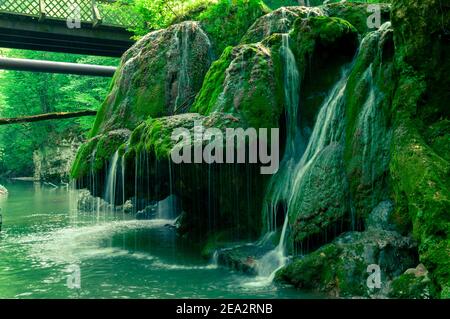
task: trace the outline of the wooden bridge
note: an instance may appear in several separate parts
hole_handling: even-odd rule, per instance
[[[127,30],[143,24],[141,17],[128,6],[122,5],[118,10],[116,0],[0,0],[0,47],[81,54],[116,57],[121,56],[134,42],[130,39],[133,34]]]

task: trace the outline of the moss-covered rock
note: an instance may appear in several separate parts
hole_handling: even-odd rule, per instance
[[[352,296],[361,296],[365,297],[386,295],[389,290],[392,279],[400,275],[407,269],[416,264],[417,258],[414,241],[409,238],[400,236],[398,233],[380,230],[372,230],[361,233],[357,232],[344,233],[332,242],[305,256],[297,259],[276,273],[276,280],[292,284],[299,288],[314,290],[341,297]],[[379,265],[381,273],[381,288],[368,288],[367,281],[369,276],[368,265]]]
[[[377,31],[368,34],[364,39],[360,47],[360,52],[354,63],[347,85],[346,96],[346,136],[344,157],[349,181],[352,200],[356,214],[355,218],[359,229],[363,228],[363,221],[372,210],[379,202],[389,199],[389,188],[388,169],[390,158],[390,146],[392,135],[390,106],[392,102],[394,86],[387,86],[386,83],[391,83],[395,80],[393,62],[393,54],[392,29],[388,22]]]
[[[294,27],[291,33],[294,53],[296,56],[300,70],[304,70],[310,58],[325,51],[332,52],[337,55],[347,53],[353,54],[358,44],[358,35],[357,31],[348,21],[338,18],[332,18],[325,16],[314,16],[306,19],[298,18],[294,23]]]
[[[332,143],[319,153],[302,173],[302,177],[299,184],[295,184],[294,195],[290,202],[289,215],[292,240],[299,245],[305,250],[309,250],[314,247],[327,241],[327,236],[332,239],[334,234],[338,234],[345,230],[349,229],[351,224],[350,211],[349,191],[342,158],[342,147],[337,143]]]
[[[259,42],[271,35],[277,33],[288,33],[293,26],[294,21],[298,18],[306,18],[310,16],[315,16],[322,15],[321,9],[314,7],[309,7],[293,6],[291,7],[282,7],[259,18],[248,30],[242,39],[241,43],[254,43]]]
[[[405,271],[405,273],[393,280],[389,294],[389,298],[406,299],[428,299],[437,293],[433,291],[434,288],[428,276],[428,272],[423,264],[419,264],[416,268],[411,268]]]
[[[437,294],[444,298],[449,295],[450,270],[450,223],[449,190],[450,180],[448,156],[445,147],[436,153],[433,141],[445,137],[448,131],[448,107],[449,93],[447,89],[450,85],[450,62],[445,56],[450,55],[450,46],[445,39],[450,19],[449,7],[441,5],[440,1],[428,0],[419,2],[408,0],[392,0],[392,19],[396,49],[395,65],[399,76],[395,97],[391,107],[395,113],[394,126],[395,130],[392,148],[392,158],[390,165],[394,195],[397,204],[396,215],[399,220],[408,220],[412,223],[414,235],[419,241],[420,260],[430,272],[430,278],[436,287]]]
[[[110,159],[114,153],[118,150],[120,146],[127,142],[131,132],[125,128],[108,132],[104,134],[98,135],[90,139],[79,148],[77,155],[71,170],[71,176],[75,179],[80,179],[85,176],[92,174],[103,169],[105,165]]]
[[[357,29],[360,34],[364,34],[371,31],[374,31],[374,28],[370,28],[371,25],[367,23],[370,18],[370,16],[374,14],[374,10],[370,8],[372,4],[368,3],[364,3],[352,2],[348,1],[344,3],[331,3],[322,7],[325,14],[331,17],[338,17],[348,21]],[[378,1],[383,3],[375,3],[378,7],[380,14],[380,25],[390,20],[390,6],[385,2],[389,1]],[[379,2],[377,1],[371,1],[374,2]]]
[[[280,66],[272,60],[272,51],[261,43],[256,44],[242,45],[232,48],[227,48],[219,59],[212,66],[206,75],[203,87],[199,93],[191,110],[206,115],[216,112],[220,112],[230,114],[240,122],[241,127],[266,128],[278,127],[278,122],[282,111],[281,88],[281,79],[277,76]]]
[[[211,43],[208,37],[197,22],[184,22],[165,29],[152,32],[145,36],[124,54],[118,70],[115,75],[110,93],[100,110],[91,133],[91,137],[115,129],[123,128],[134,129],[139,122],[148,117],[155,117],[186,112],[190,107],[203,82],[204,77],[212,61]]]

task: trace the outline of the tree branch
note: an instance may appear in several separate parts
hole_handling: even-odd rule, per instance
[[[70,112],[58,112],[42,114],[30,116],[26,116],[13,118],[0,118],[0,125],[4,125],[11,124],[29,122],[36,122],[40,121],[49,120],[63,119],[79,117],[88,116],[95,116],[97,113],[97,111],[89,110],[82,110],[84,111]]]

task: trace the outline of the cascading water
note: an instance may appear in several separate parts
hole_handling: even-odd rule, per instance
[[[180,68],[178,77],[177,82],[177,96],[175,100],[174,108],[173,113],[175,114],[185,101],[186,97],[184,94],[186,93],[186,89],[190,87],[190,80],[188,71],[189,53],[189,25],[183,25],[181,31],[181,42],[178,34],[175,35],[175,39],[177,48],[180,53]]]
[[[265,196],[264,217],[266,215],[267,231],[276,231],[277,227],[277,217],[278,213],[286,214],[286,208],[285,204],[288,199],[288,192],[291,187],[292,173],[295,166],[303,151],[301,133],[298,126],[299,120],[299,99],[300,77],[294,55],[291,50],[289,44],[289,34],[283,34],[282,39],[281,54],[283,59],[284,75],[284,92],[286,116],[286,145],[282,161],[281,161],[279,171],[271,179]],[[280,213],[280,207],[282,208]]]
[[[351,68],[344,69],[340,79],[330,92],[321,107],[312,133],[305,150],[298,161],[295,156],[299,154],[298,143],[293,144],[296,138],[301,137],[299,127],[293,124],[293,119],[297,120],[297,111],[290,108],[299,101],[295,99],[293,83],[299,83],[295,81],[290,83],[286,82],[292,75],[289,68],[285,68],[285,92],[288,128],[286,151],[280,167],[280,171],[273,177],[269,184],[269,192],[266,196],[266,201],[272,208],[272,214],[267,214],[268,232],[276,230],[276,208],[281,200],[285,200],[285,216],[281,236],[278,246],[260,259],[257,263],[258,274],[260,278],[259,283],[270,283],[274,277],[277,270],[284,266],[287,259],[286,254],[286,242],[289,224],[289,211],[293,208],[296,194],[300,193],[300,187],[304,178],[308,178],[308,173],[312,165],[324,149],[334,143],[339,143],[344,136],[345,122],[345,93]],[[380,117],[376,108],[380,97],[373,82],[372,65],[371,63],[362,75],[368,86],[368,93],[360,114],[358,125],[362,129],[363,156],[366,162],[371,162],[375,148],[373,144],[377,139],[374,126]],[[385,24],[378,30],[366,36],[360,44],[360,50],[371,39],[379,40],[384,32],[389,28],[390,24]],[[363,170],[367,170],[366,176],[372,176],[373,163],[363,163]],[[285,65],[289,65],[289,54],[284,54]],[[282,47],[286,47],[285,40]]]
[[[113,156],[111,160],[107,176],[106,183],[106,188],[104,197],[107,202],[109,202],[114,208],[116,196],[117,174],[117,166],[119,158],[119,156],[118,151],[116,151]]]
[[[275,249],[269,252],[259,260],[257,266],[258,274],[261,278],[258,284],[266,284],[271,283],[277,271],[285,265],[287,259],[285,242],[286,240],[289,222],[289,210],[292,197],[295,193],[299,183],[305,175],[305,173],[318,155],[326,146],[335,141],[340,137],[343,131],[343,121],[339,121],[342,114],[343,99],[347,81],[348,73],[344,72],[341,79],[331,91],[321,108],[308,145],[299,162],[293,167],[289,177],[293,179],[290,183],[290,188],[285,191],[288,198],[285,217],[279,243]]]

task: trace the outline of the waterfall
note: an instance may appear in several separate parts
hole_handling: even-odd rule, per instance
[[[296,192],[297,188],[308,169],[322,150],[331,143],[338,140],[343,131],[343,124],[340,120],[342,113],[342,109],[348,76],[348,72],[344,72],[338,83],[333,88],[320,109],[319,114],[307,147],[300,160],[295,166],[289,166],[292,170],[288,177],[289,188],[285,190],[287,201],[285,216],[279,243],[277,247],[265,255],[258,261],[257,266],[258,275],[261,279],[257,284],[267,284],[271,283],[277,271],[285,265],[287,260],[285,243],[287,235],[289,222],[289,210],[292,197]]]
[[[268,220],[268,232],[276,230],[276,208],[280,201],[285,201],[284,209],[285,213],[283,226],[278,246],[260,259],[257,263],[257,269],[260,279],[259,283],[270,283],[274,277],[277,270],[283,267],[286,262],[286,243],[289,227],[289,211],[294,208],[295,195],[299,193],[303,179],[309,177],[307,173],[323,150],[333,143],[342,141],[345,128],[345,93],[350,72],[354,64],[344,69],[340,79],[331,90],[320,108],[315,125],[304,152],[299,149],[300,130],[294,121],[298,121],[297,109],[292,107],[299,101],[292,83],[298,83],[290,65],[290,52],[287,41],[283,36],[283,47],[286,53],[283,57],[285,61],[285,69],[284,73],[287,122],[287,143],[285,152],[279,171],[270,181],[265,203],[272,208],[271,215],[265,215]],[[361,140],[364,145],[363,152],[363,169],[369,177],[373,178],[373,158],[377,150],[373,145],[380,136],[374,133],[376,122],[381,120],[377,107],[379,99],[379,95],[373,82],[372,65],[371,63],[363,73],[362,78],[367,84],[369,90],[358,119],[358,126],[363,130]],[[370,41],[375,40],[377,45],[383,34],[389,28],[390,24],[385,24],[379,30],[369,34],[361,42],[359,51]],[[301,153],[300,159],[295,158]]]
[[[104,197],[107,202],[111,204],[111,210],[114,210],[114,206],[116,202],[116,196],[117,174],[117,167],[119,156],[118,151],[116,151],[113,156],[111,160],[106,180],[106,186],[105,195]]]
[[[177,44],[178,52],[180,52],[180,67],[177,82],[177,95],[174,106],[173,114],[176,114],[178,109],[183,106],[183,105],[188,97],[184,94],[189,93],[188,90],[190,86],[190,81],[188,69],[189,55],[189,25],[181,25],[181,46],[180,41],[178,34],[175,35],[175,40]]]
[[[298,126],[299,120],[299,99],[300,77],[294,55],[291,50],[289,44],[289,34],[282,34],[282,39],[281,54],[283,61],[283,74],[284,94],[286,118],[286,145],[279,171],[270,179],[264,202],[264,211],[263,215],[266,217],[267,231],[274,231],[278,228],[277,219],[279,213],[286,214],[286,203],[288,199],[288,192],[291,187],[292,173],[303,149],[302,144],[301,132]]]

